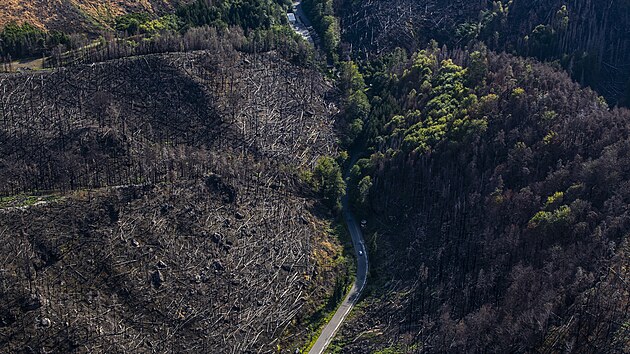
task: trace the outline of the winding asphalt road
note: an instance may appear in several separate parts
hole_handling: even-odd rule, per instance
[[[323,352],[332,340],[335,334],[348,314],[355,305],[359,298],[367,282],[368,260],[367,252],[361,230],[356,220],[350,211],[347,196],[342,199],[343,213],[344,218],[351,236],[357,260],[357,272],[354,284],[344,300],[339,307],[329,323],[325,327],[314,345],[309,352],[311,354],[319,354]],[[362,254],[359,254],[360,250]]]
[[[308,354],[319,354],[324,352],[343,322],[358,300],[367,282],[368,262],[368,257],[362,233],[358,223],[349,209],[348,197],[344,196],[342,200],[343,216],[351,236],[357,260],[357,272],[356,277],[351,289],[329,322],[322,331],[316,342],[312,347]],[[308,28],[311,24],[302,8],[301,0],[293,1],[293,11],[296,16],[296,22],[292,24],[293,29],[311,43],[315,43]],[[352,166],[356,161],[356,156],[349,165]]]

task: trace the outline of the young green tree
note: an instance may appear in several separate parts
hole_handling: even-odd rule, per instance
[[[486,53],[481,51],[475,51],[470,54],[470,62],[468,67],[467,74],[468,83],[472,86],[476,86],[482,84],[485,80],[488,73],[488,62]]]
[[[360,204],[364,204],[368,201],[370,189],[371,189],[373,184],[371,176],[370,177],[369,175],[362,178],[358,185],[359,199]]]
[[[325,204],[330,207],[337,210],[341,208],[341,199],[345,194],[345,183],[343,179],[340,166],[332,157],[321,157],[318,161],[313,174],[313,182],[315,190],[320,194],[323,199]]]
[[[346,119],[346,125],[345,129],[347,144],[351,144],[360,136],[371,109],[371,105],[365,92],[366,86],[363,76],[360,72],[357,65],[351,61],[340,63],[340,76],[339,85],[340,89],[343,93]]]

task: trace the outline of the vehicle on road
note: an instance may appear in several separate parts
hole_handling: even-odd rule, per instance
[[[322,354],[333,339],[337,331],[342,325],[346,317],[354,307],[359,299],[367,282],[367,274],[369,266],[364,240],[359,224],[353,216],[348,207],[348,199],[346,195],[342,200],[344,218],[348,228],[354,247],[358,254],[357,261],[357,269],[354,283],[330,320],[324,327],[316,341],[310,349],[309,354]]]

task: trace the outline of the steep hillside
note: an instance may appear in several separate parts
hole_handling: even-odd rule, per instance
[[[2,261],[2,279],[0,313],[0,345],[9,352],[48,351],[69,353],[74,352],[175,351],[218,352],[273,351],[277,344],[291,352],[308,338],[309,317],[332,290],[336,274],[344,274],[341,266],[322,267],[340,254],[333,237],[326,232],[327,223],[313,217],[309,199],[263,185],[249,188],[240,181],[211,176],[205,179],[156,185],[133,186],[74,193],[61,200],[20,210],[0,210],[2,230],[2,255],[16,255]]]
[[[167,352],[270,352],[280,349],[292,352],[308,339],[313,314],[324,306],[327,298],[345,284],[345,262],[337,239],[327,231],[330,226],[325,210],[297,174],[311,170],[322,155],[336,155],[332,116],[335,108],[325,98],[331,88],[317,72],[289,64],[274,53],[251,55],[235,51],[229,44],[218,39],[212,51],[141,56],[30,74],[5,75],[1,77],[0,114],[2,144],[0,148],[0,230],[2,257],[0,264],[0,346],[11,352],[31,351],[78,352]]]
[[[386,348],[406,352],[624,352],[630,349],[630,294],[627,283],[630,216],[628,212],[630,173],[627,150],[630,145],[630,111],[609,109],[593,91],[581,89],[562,72],[531,61],[486,52],[484,47],[473,53],[433,48],[416,53],[410,60],[394,55],[365,69],[373,108],[356,143],[364,146],[365,155],[353,169],[354,200],[371,224],[371,294],[337,344],[345,352],[361,353]]]
[[[380,0],[358,2],[349,0],[339,2],[340,6],[337,11],[340,16],[345,41],[353,45],[352,50],[358,55],[385,53],[396,47],[404,47],[411,50],[424,46],[429,40],[434,39],[446,42],[453,40],[453,33],[458,24],[477,18],[480,11],[486,9],[486,1],[440,0],[396,0],[392,1]],[[324,0],[315,0],[315,2],[324,2]]]
[[[28,22],[42,29],[73,33],[86,31],[90,32],[108,26],[115,17],[128,13],[137,12],[145,12],[153,14],[162,14],[172,10],[180,3],[192,2],[190,1],[168,0],[131,0],[127,1],[77,0],[64,1],[44,0],[4,0],[0,5],[0,29],[13,20],[19,23]]]
[[[613,104],[619,103],[630,107],[630,30],[630,3],[620,0],[605,2],[583,0],[574,2],[560,1],[513,1],[504,11],[506,17],[504,26],[493,29],[499,32],[497,49],[514,50],[520,54],[536,57],[543,60],[556,60],[571,73],[575,80],[585,85],[589,85]],[[486,41],[492,46],[492,41]]]
[[[312,165],[318,156],[335,152],[332,122],[313,119],[327,116],[327,108],[321,100],[326,86],[320,75],[314,71],[290,65],[274,54],[250,56],[235,51],[229,43],[220,40],[210,41],[215,46],[211,51],[170,55],[152,55],[60,69],[50,73],[2,76],[2,125],[0,135],[7,143],[0,147],[2,162],[0,190],[5,194],[44,189],[72,190],[79,188],[150,181],[157,182],[172,178],[172,174],[195,177],[213,167],[204,155],[212,153],[230,155],[235,152],[270,158],[279,163],[291,163],[297,166]],[[166,167],[165,161],[184,166],[180,168]],[[177,156],[166,153],[165,144],[173,152]]]
[[[75,36],[11,23],[0,34],[0,188],[0,352],[84,352],[299,353],[309,342],[341,298],[351,279],[350,243],[336,220],[350,219],[361,276],[369,259],[367,284],[359,298],[349,295],[350,318],[330,323],[341,330],[328,349],[336,353],[630,353],[630,111],[630,67],[630,6],[627,0],[476,0],[304,0],[297,16],[317,32],[315,49],[287,23],[287,0],[97,1],[5,1],[1,19],[31,22],[44,29],[84,33]],[[37,57],[41,70],[16,73]],[[103,35],[97,42],[84,34],[97,32]],[[349,203],[340,203],[347,190]]]
[[[591,86],[613,104],[620,103],[626,105],[630,104],[630,68],[627,64],[630,59],[630,6],[627,1],[617,0],[604,2],[588,0],[570,1],[559,0],[549,1],[513,0],[507,1],[407,0],[385,1],[379,0],[358,2],[349,0],[340,2],[336,12],[340,18],[343,38],[349,45],[344,46],[343,51],[364,59],[368,55],[386,53],[396,47],[402,47],[412,51],[424,47],[429,40],[435,39],[450,46],[467,46],[471,40],[482,40],[493,50],[535,57],[547,61],[557,61],[580,83]],[[316,3],[333,2],[324,0],[309,0]]]

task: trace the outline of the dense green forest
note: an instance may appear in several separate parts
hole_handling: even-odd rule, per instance
[[[25,57],[40,56],[47,51],[51,50],[58,45],[67,45],[70,41],[68,35],[58,32],[45,32],[27,23],[20,25],[14,23],[10,23],[4,27],[0,33],[0,58],[6,57],[17,58]]]
[[[341,37],[339,21],[335,14],[332,0],[303,0],[303,6],[309,17],[314,24],[316,30],[322,39],[322,49],[327,55],[329,60],[336,63],[339,59],[339,53]]]
[[[245,29],[268,28],[275,24],[286,23],[285,10],[291,3],[287,0],[224,0],[218,1],[198,0],[189,5],[182,6],[177,9],[176,13],[186,25],[195,26],[209,25],[221,27],[237,25]]]

